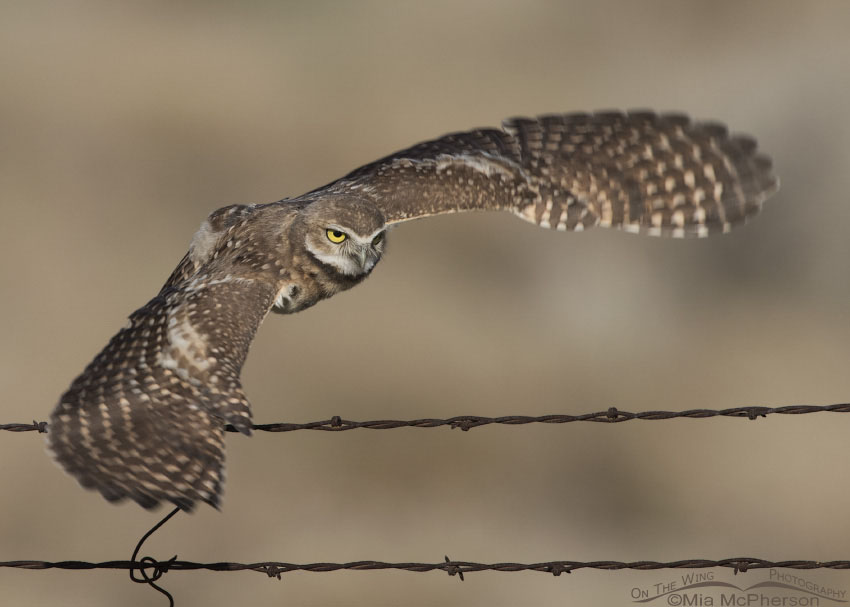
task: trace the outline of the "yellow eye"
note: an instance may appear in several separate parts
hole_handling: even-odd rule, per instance
[[[347,236],[345,233],[339,230],[331,229],[327,229],[326,234],[329,240],[334,243],[337,244],[341,243],[346,240]]]

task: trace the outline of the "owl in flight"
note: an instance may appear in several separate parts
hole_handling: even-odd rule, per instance
[[[64,393],[49,420],[48,446],[58,463],[85,487],[96,489],[110,502],[130,498],[147,509],[168,501],[187,511],[199,500],[218,508],[223,482],[225,424],[230,424],[248,436],[252,431],[251,408],[240,383],[240,372],[256,330],[269,311],[286,314],[303,310],[366,279],[383,255],[388,228],[396,223],[446,213],[486,210],[506,211],[543,228],[572,231],[604,226],[653,235],[684,237],[724,232],[758,212],[764,200],[779,187],[768,157],[757,153],[754,139],[729,135],[723,125],[691,122],[686,116],[611,112],[508,119],[501,130],[485,128],[451,134],[399,151],[299,197],[266,204],[228,206],[215,211],[202,223],[185,255],[158,294],[137,311]]]

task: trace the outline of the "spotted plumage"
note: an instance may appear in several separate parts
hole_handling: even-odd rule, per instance
[[[726,231],[754,214],[778,186],[768,158],[757,153],[753,139],[730,135],[718,124],[693,124],[685,116],[640,112],[557,115],[506,120],[502,130],[482,129],[452,134],[414,146],[358,169],[336,181],[297,198],[261,205],[236,205],[213,211],[195,234],[188,252],[156,296],[139,310],[63,394],[49,421],[48,444],[58,462],[84,486],[96,489],[111,502],[129,497],[148,509],[165,500],[189,511],[198,500],[218,507],[224,478],[224,425],[231,424],[244,434],[251,433],[251,409],[238,378],[253,336],[268,312],[295,313],[364,280],[383,255],[387,225],[433,215],[474,210],[504,210],[545,228],[578,231],[599,225],[655,235],[700,236]]]

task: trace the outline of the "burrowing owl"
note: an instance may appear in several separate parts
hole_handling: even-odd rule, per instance
[[[692,124],[685,116],[639,112],[556,115],[506,120],[502,130],[482,129],[446,135],[385,157],[305,195],[268,204],[228,206],[212,213],[198,229],[188,251],[157,296],[129,317],[129,321],[63,394],[49,421],[48,444],[58,462],[85,487],[98,489],[110,502],[129,497],[148,509],[166,500],[188,511],[197,499],[218,507],[223,481],[224,427],[228,422],[246,435],[251,433],[251,409],[240,382],[240,372],[254,334],[268,312],[294,313],[361,282],[381,259],[388,225],[427,216],[471,210],[505,210],[544,228],[579,231],[599,225],[655,235],[702,236],[725,231],[756,213],[777,185],[768,157],[757,154],[754,139],[730,135],[718,124]]]

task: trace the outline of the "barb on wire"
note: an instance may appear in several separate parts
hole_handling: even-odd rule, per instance
[[[466,431],[485,425],[561,424],[575,422],[617,423],[635,420],[655,421],[684,418],[689,419],[704,419],[718,417],[743,418],[753,420],[770,415],[796,415],[825,412],[850,413],[850,404],[834,404],[830,405],[794,405],[778,407],[748,406],[723,409],[693,409],[681,411],[667,411],[653,410],[634,413],[611,407],[606,410],[576,415],[561,414],[537,416],[525,416],[517,415],[497,417],[487,417],[467,415],[444,418],[428,418],[408,420],[388,420],[354,421],[335,416],[329,419],[303,423],[274,423],[253,425],[253,430],[271,432],[287,432],[299,430],[342,431],[360,429],[432,428],[446,426]],[[33,421],[32,424],[0,424],[0,429],[16,432],[33,431],[48,432],[47,423]],[[226,431],[233,432],[238,431],[228,424]]]
[[[172,559],[165,562],[144,559],[140,562],[124,561],[87,562],[83,561],[12,561],[0,562],[0,568],[13,568],[38,570],[53,569],[85,570],[92,569],[152,569],[156,571],[165,568],[169,571],[254,571],[280,579],[282,574],[298,571],[322,573],[344,570],[355,571],[400,570],[420,573],[439,571],[458,576],[481,571],[504,572],[532,571],[551,574],[555,576],[583,569],[614,571],[619,570],[701,569],[712,568],[731,568],[736,574],[758,569],[781,568],[801,570],[823,569],[850,570],[850,560],[817,561],[811,560],[796,560],[774,561],[750,557],[736,557],[717,560],[701,559],[690,559],[674,561],[636,561],[628,562],[608,560],[583,562],[566,560],[534,563],[501,562],[497,563],[484,563],[452,560],[445,556],[445,561],[433,563],[371,561],[367,560],[341,563],[322,562],[318,563],[298,564],[283,562],[259,562],[255,563],[221,562],[202,563]]]
[[[14,432],[36,431],[40,433],[47,433],[47,422],[39,422],[34,420],[31,424],[21,423],[0,424],[0,430],[4,430]]]
[[[154,533],[176,514],[180,511],[180,507],[175,507],[174,509],[143,535],[137,544],[132,554],[130,562],[129,573],[130,578],[133,582],[140,583],[147,583],[153,588],[167,597],[169,601],[169,607],[174,607],[174,603],[173,596],[167,591],[155,583],[158,580],[169,570],[178,557],[176,555],[167,561],[163,562],[159,562],[148,556],[142,558],[141,561],[137,562],[137,556],[144,542]],[[146,570],[146,565],[154,565],[152,574],[149,576]],[[142,577],[135,577],[136,568],[140,571]]]

